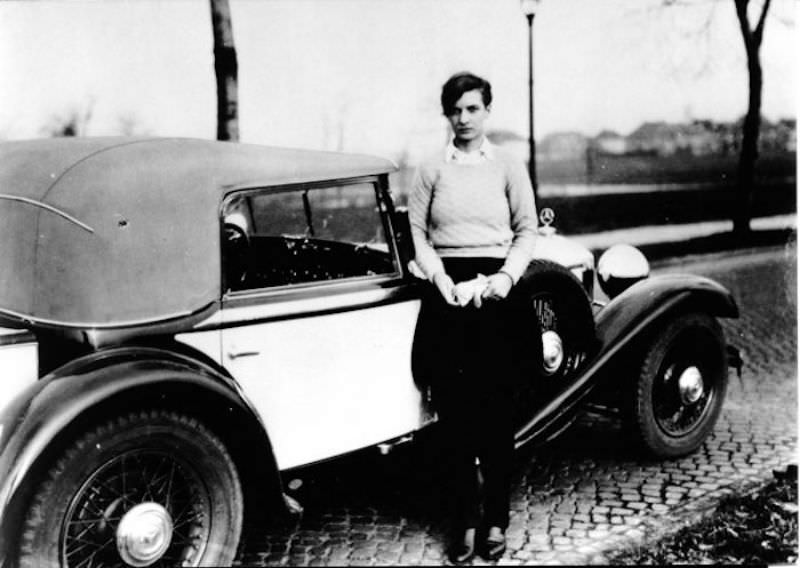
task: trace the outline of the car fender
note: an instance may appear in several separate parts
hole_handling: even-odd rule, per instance
[[[614,377],[618,374],[607,372],[617,360],[617,356],[628,354],[635,341],[650,331],[662,318],[681,311],[695,310],[705,312],[718,317],[737,318],[739,313],[735,300],[730,292],[718,283],[708,278],[692,275],[660,275],[651,277],[636,283],[611,301],[595,314],[596,340],[594,354],[589,358],[575,380],[557,396],[546,404],[517,433],[516,446],[520,446],[536,439],[540,439],[567,416],[571,415],[579,408],[579,404],[601,383],[600,377]]]
[[[137,402],[154,406],[170,404],[177,409],[197,410],[207,404],[208,417],[216,416],[219,425],[231,425],[227,438],[222,431],[224,441],[238,442],[238,453],[252,455],[255,441],[262,459],[251,461],[259,463],[258,472],[250,472],[250,477],[259,477],[259,493],[267,494],[270,505],[285,506],[279,474],[267,433],[259,417],[234,381],[209,363],[184,355],[153,347],[122,347],[94,353],[67,364],[46,376],[23,391],[0,413],[0,551],[6,552],[9,545],[10,531],[19,526],[27,499],[25,479],[30,473],[42,474],[36,467],[53,458],[53,450],[63,448],[76,425],[97,413],[113,412],[117,403],[122,411],[130,411]],[[238,465],[235,447],[232,456]],[[177,404],[169,398],[180,398]],[[262,490],[272,486],[276,491]],[[0,553],[0,566],[5,565]],[[245,474],[243,484],[250,478]]]
[[[734,296],[724,287],[712,279],[696,275],[670,274],[649,277],[633,285],[607,304],[596,316],[596,331],[599,344],[598,359],[607,360],[622,350],[663,317],[673,312],[694,310],[704,312],[717,317],[736,318],[740,315]]]

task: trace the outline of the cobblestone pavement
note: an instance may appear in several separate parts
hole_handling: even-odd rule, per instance
[[[517,455],[512,498],[512,519],[507,533],[508,551],[496,564],[604,564],[617,549],[673,531],[704,513],[726,493],[746,491],[770,479],[772,470],[797,462],[797,407],[796,250],[792,248],[693,258],[689,262],[655,269],[709,275],[729,287],[737,297],[742,313],[741,319],[722,322],[729,341],[741,349],[745,363],[741,382],[732,371],[726,402],[714,433],[697,452],[681,459],[665,461],[643,460],[630,445],[617,420],[586,414],[556,442],[541,450],[522,449]],[[385,457],[372,450],[308,469],[293,494],[306,508],[302,520],[290,526],[248,531],[237,562],[241,565],[445,565],[446,527],[441,517],[441,499],[419,453],[419,446],[411,445]]]

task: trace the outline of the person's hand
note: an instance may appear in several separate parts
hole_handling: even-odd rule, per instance
[[[447,304],[454,306],[458,306],[459,304],[455,296],[455,286],[453,280],[445,272],[441,271],[436,273],[433,278],[433,282],[436,287]]]
[[[513,285],[513,281],[510,275],[504,272],[499,272],[489,276],[487,285],[482,295],[482,299],[501,300],[507,297]]]
[[[455,290],[454,295],[459,305],[463,307],[472,302],[476,308],[480,308],[482,304],[482,294],[488,282],[487,277],[482,274],[478,274],[474,279],[461,282],[455,285]]]

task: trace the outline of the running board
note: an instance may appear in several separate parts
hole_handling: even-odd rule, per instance
[[[409,434],[395,439],[390,440],[386,442],[378,444],[377,447],[381,455],[387,455],[392,451],[399,446],[412,442],[414,438],[413,434]]]

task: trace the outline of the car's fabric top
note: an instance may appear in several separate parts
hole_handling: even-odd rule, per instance
[[[232,189],[301,183],[387,173],[396,169],[391,161],[373,157],[326,152],[275,148],[225,142],[184,139],[66,138],[0,143],[0,313],[19,315],[34,322],[83,327],[123,326],[172,318],[199,310],[219,298],[221,285],[219,210],[224,195]]]

